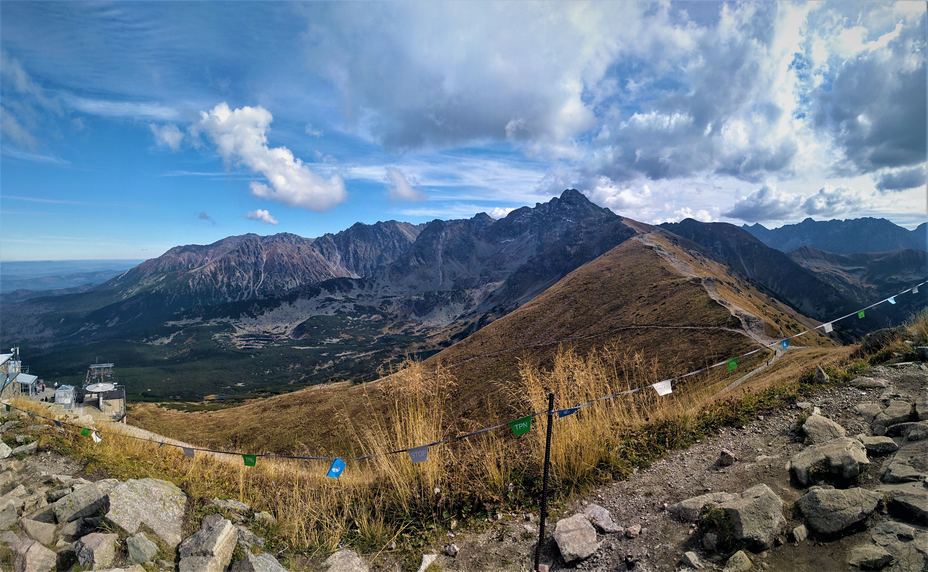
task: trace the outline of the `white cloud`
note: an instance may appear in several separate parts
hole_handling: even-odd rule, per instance
[[[488,209],[486,212],[490,217],[498,220],[505,217],[513,211],[516,210],[514,207],[494,207],[496,208]]]
[[[247,213],[246,216],[247,219],[259,221],[271,225],[277,225],[278,221],[268,210],[264,209],[257,209],[257,210]]]
[[[724,213],[725,216],[750,222],[786,219],[796,214],[802,202],[801,198],[784,193],[769,185],[763,185],[760,189],[737,201],[731,209]]]
[[[596,180],[594,186],[585,193],[592,202],[618,212],[626,209],[640,207],[646,204],[651,196],[651,189],[646,183],[636,190],[626,185],[621,185],[604,176],[600,176]]]
[[[840,187],[829,188],[823,187],[803,201],[801,208],[806,215],[816,215],[822,217],[832,217],[843,214],[859,212],[867,204],[862,198],[852,191],[846,188]]]
[[[226,162],[243,166],[265,177],[265,182],[253,181],[250,185],[251,192],[256,196],[314,210],[325,210],[342,202],[346,197],[345,186],[340,176],[334,175],[326,179],[312,172],[309,167],[286,147],[269,147],[267,135],[273,118],[270,112],[261,107],[243,107],[232,110],[224,101],[207,112],[201,112],[201,118],[195,127],[195,132],[204,132],[216,146],[219,153]]]
[[[166,147],[174,151],[179,150],[184,137],[183,133],[175,124],[166,124],[162,125],[154,124],[148,124],[158,146]]]
[[[176,120],[181,117],[180,111],[170,106],[155,102],[147,102],[95,99],[66,94],[63,99],[66,104],[73,109],[91,115],[119,118],[120,117],[166,121]]]
[[[414,188],[402,171],[394,167],[386,167],[386,179],[389,186],[389,194],[391,198],[395,200],[414,201],[424,200],[425,195],[417,189]]]

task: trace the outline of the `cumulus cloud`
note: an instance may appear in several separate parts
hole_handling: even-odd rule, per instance
[[[270,147],[268,143],[268,133],[273,117],[269,111],[261,107],[244,107],[232,109],[224,102],[205,112],[201,112],[201,117],[193,131],[206,134],[226,162],[242,166],[264,177],[265,182],[255,181],[250,183],[251,192],[256,196],[314,210],[325,210],[338,204],[346,199],[346,189],[340,176],[334,175],[327,179],[315,173],[286,147]]]
[[[184,137],[183,133],[175,124],[166,124],[162,125],[154,124],[149,124],[150,129],[158,146],[169,148],[173,151],[179,150]]]
[[[246,218],[252,220],[259,221],[271,225],[277,225],[278,221],[268,210],[264,209],[257,209],[257,210],[250,212],[246,214]]]
[[[585,193],[592,202],[615,211],[621,211],[642,206],[647,203],[651,196],[651,189],[646,183],[636,190],[626,185],[621,185],[604,176],[600,176],[595,181],[591,189]]]
[[[837,187],[830,189],[823,187],[802,202],[801,209],[806,215],[816,215],[824,217],[833,217],[840,214],[856,212],[865,206],[865,201],[851,190],[841,187]]]
[[[763,185],[761,188],[736,202],[732,208],[723,214],[727,217],[743,220],[748,222],[785,219],[795,215],[802,202],[801,198],[786,194],[769,185]]]
[[[386,179],[389,186],[389,194],[391,199],[409,201],[418,201],[425,198],[424,194],[414,187],[400,169],[392,167],[386,167]]]
[[[877,189],[881,191],[898,191],[920,187],[924,187],[928,182],[928,168],[924,165],[916,167],[886,171],[879,174],[876,184]]]

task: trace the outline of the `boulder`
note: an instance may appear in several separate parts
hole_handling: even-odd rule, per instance
[[[287,572],[287,569],[282,566],[277,559],[270,554],[264,553],[257,555],[252,554],[246,550],[244,558],[235,562],[230,569],[230,572]]]
[[[802,486],[823,482],[836,482],[840,483],[855,482],[864,468],[870,464],[863,444],[855,439],[844,437],[824,443],[812,445],[807,447],[792,457],[789,464],[792,477]]]
[[[692,523],[697,521],[704,508],[716,506],[721,503],[738,498],[739,495],[725,492],[716,492],[702,495],[684,500],[671,505],[667,509],[669,514],[675,519],[682,522],[688,522]]]
[[[816,533],[827,536],[835,536],[864,521],[876,510],[882,498],[881,494],[861,488],[841,489],[813,488],[800,498],[797,503],[809,527]]]
[[[806,419],[802,426],[803,431],[806,436],[806,443],[813,444],[818,443],[822,443],[846,436],[847,432],[842,426],[824,416],[813,414]]]
[[[126,539],[126,544],[129,561],[136,564],[143,564],[151,561],[157,556],[159,549],[157,545],[153,542],[143,533],[140,532]]]
[[[57,558],[57,554],[38,542],[26,540],[18,545],[13,565],[13,569],[17,572],[49,572],[56,570]]]
[[[56,528],[55,524],[38,521],[24,518],[19,522],[24,532],[34,539],[46,546],[51,546],[55,543],[56,537]]]
[[[11,456],[24,455],[29,455],[34,454],[37,450],[38,446],[38,442],[34,441],[30,443],[16,447],[12,449]]]
[[[903,400],[892,400],[886,408],[872,420],[871,426],[873,434],[878,435],[883,435],[889,426],[912,420],[911,419],[914,407],[911,402]]]
[[[876,491],[885,495],[887,502],[887,507],[891,515],[910,523],[923,526],[928,526],[928,489],[922,483],[911,482],[909,483],[882,485],[876,487]]]
[[[163,541],[172,550],[179,544],[182,538],[183,519],[186,507],[187,497],[180,489],[170,482],[149,478],[135,480],[131,479],[118,485],[109,494],[109,507],[105,516],[106,520],[127,534],[135,534],[143,524]]]
[[[875,455],[885,455],[896,451],[899,447],[892,438],[884,436],[871,436],[860,434],[855,437],[864,445],[868,454]]]
[[[890,483],[896,483],[921,481],[928,476],[928,441],[920,441],[909,444],[897,451],[884,470],[882,477],[883,482]]]
[[[888,387],[889,383],[885,380],[871,377],[862,376],[850,381],[849,384],[853,387],[860,389],[880,389]]]
[[[223,572],[229,565],[237,540],[237,531],[230,521],[215,514],[205,516],[198,531],[180,543],[179,550],[180,559],[179,570],[183,572]]]
[[[356,552],[349,550],[341,550],[334,553],[327,558],[323,564],[326,567],[324,572],[368,572],[369,568],[360,556]]]
[[[256,512],[253,517],[255,522],[265,527],[271,527],[276,526],[277,520],[271,513],[264,511]]]
[[[808,538],[808,530],[806,525],[802,524],[793,528],[790,535],[794,543],[800,543],[804,541]]]
[[[119,536],[116,534],[94,532],[83,537],[75,544],[75,550],[79,564],[84,567],[94,569],[104,568],[111,565],[115,557],[115,546]]]
[[[914,404],[915,414],[916,419],[922,421],[928,421],[928,397],[921,397],[916,399]]]
[[[699,557],[695,552],[688,551],[683,554],[678,562],[678,564],[684,568],[698,570],[704,569],[704,565]]]
[[[710,525],[718,528],[717,533],[725,536],[724,541],[731,545],[743,546],[753,551],[762,551],[771,547],[786,525],[786,520],[783,515],[783,502],[766,484],[759,484],[748,489],[736,498],[722,503],[707,513],[704,522],[711,521]]]
[[[734,453],[727,449],[722,449],[716,462],[719,467],[725,467],[730,466],[736,462],[737,458]]]
[[[585,559],[595,553],[600,544],[597,540],[596,531],[586,516],[582,514],[576,514],[571,517],[559,520],[555,526],[554,539],[565,562],[570,563]]]
[[[753,568],[753,563],[748,555],[744,551],[740,550],[730,556],[725,565],[722,572],[747,572]]]
[[[584,509],[584,514],[599,531],[606,534],[623,532],[623,528],[614,522],[609,511],[601,506],[594,504],[589,504]]]
[[[12,449],[4,442],[0,441],[0,459],[4,459],[10,457],[12,453]]]
[[[70,542],[75,540],[97,529],[102,519],[91,517],[77,519],[60,526],[58,533],[61,539]]]
[[[872,544],[864,544],[853,547],[850,552],[848,559],[848,565],[865,570],[880,570],[892,563],[893,557],[885,548]]]
[[[117,485],[118,481],[108,479],[76,488],[73,492],[61,498],[52,505],[58,523],[64,523],[84,517],[91,516],[104,511],[108,508],[108,492]]]
[[[924,440],[928,435],[928,422],[919,421],[913,422],[905,422],[889,426],[886,430],[885,435],[892,437],[899,436],[904,438],[909,441],[917,441]]]
[[[19,511],[15,502],[11,500],[8,500],[0,502],[0,529],[5,529],[10,527],[16,523],[19,517]]]
[[[882,412],[882,407],[879,403],[873,402],[862,402],[855,406],[855,411],[869,422],[870,422],[878,415]]]

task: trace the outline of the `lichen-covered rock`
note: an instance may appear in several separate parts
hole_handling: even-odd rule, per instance
[[[10,457],[12,453],[12,449],[4,442],[0,441],[0,459],[4,459]]]
[[[758,484],[744,491],[738,498],[721,503],[718,507],[708,512],[704,521],[716,528],[719,534],[724,534],[726,543],[745,547],[753,551],[762,551],[770,548],[786,526],[786,520],[783,515],[783,502],[766,484]]]
[[[153,542],[143,533],[140,532],[126,539],[126,545],[129,561],[136,564],[143,564],[151,561],[157,556],[159,549],[157,545]]]
[[[75,546],[75,550],[79,564],[85,568],[98,569],[107,567],[112,564],[115,557],[115,545],[118,538],[117,534],[95,532],[82,537]]]
[[[582,514],[576,514],[571,517],[559,520],[555,526],[554,539],[565,562],[570,563],[585,559],[595,553],[600,544],[597,540],[596,531],[586,516]]]
[[[235,528],[229,520],[214,514],[205,517],[202,522],[201,527],[196,533],[183,541],[179,547],[180,562],[179,567],[180,572],[223,572],[229,565],[237,540],[237,533]]]
[[[356,552],[349,550],[341,550],[334,553],[327,558],[323,564],[326,567],[325,572],[369,572],[368,566]]]
[[[716,506],[720,503],[736,499],[739,495],[725,492],[714,492],[701,495],[680,501],[669,506],[667,510],[670,515],[677,520],[683,522],[696,522],[704,508]]]
[[[287,572],[286,568],[281,565],[278,560],[268,553],[263,553],[259,555],[255,555],[247,551],[244,559],[235,562],[230,569],[230,572]]]
[[[55,543],[56,537],[56,524],[37,521],[25,518],[20,521],[20,525],[24,531],[32,538],[47,546],[51,546]]]
[[[106,510],[108,506],[108,494],[119,482],[113,479],[107,479],[78,487],[71,493],[61,498],[52,505],[58,523],[64,523],[84,517],[91,516]]]
[[[143,524],[172,549],[178,545],[182,538],[183,519],[186,507],[187,497],[179,488],[172,483],[158,479],[147,478],[143,479],[131,479],[113,488],[109,494],[109,506],[105,516],[106,520],[127,534],[136,534]]]
[[[842,489],[834,489],[816,488],[809,491],[798,500],[797,504],[807,523],[812,530],[821,535],[832,536],[839,534],[864,521],[876,510],[882,498],[880,494],[862,488]]]
[[[40,543],[32,540],[28,540],[19,544],[17,548],[14,563],[14,570],[17,572],[49,572],[56,569],[57,557],[56,553],[47,548]]]
[[[608,510],[601,506],[594,504],[589,504],[584,509],[584,514],[597,529],[603,533],[609,534],[623,532],[623,528],[614,522],[611,515]]]
[[[844,437],[827,442],[813,445],[807,447],[792,457],[789,464],[792,476],[800,485],[804,486],[824,482],[837,482],[842,483],[855,482],[864,468],[870,464],[863,444],[855,439]]]

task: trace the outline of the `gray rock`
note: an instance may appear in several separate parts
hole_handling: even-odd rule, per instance
[[[254,514],[254,521],[259,524],[266,527],[272,527],[277,525],[277,519],[270,513],[265,511],[261,511]]]
[[[79,518],[60,526],[58,533],[61,539],[69,542],[74,541],[83,536],[97,529],[101,523],[101,519],[97,518]]]
[[[55,524],[38,521],[24,518],[19,522],[24,532],[34,539],[47,546],[51,546],[55,543],[56,537],[56,528]]]
[[[609,511],[601,506],[594,504],[589,504],[584,509],[584,513],[590,521],[600,532],[608,534],[623,532],[623,528],[615,523]]]
[[[229,520],[214,514],[205,517],[202,522],[201,527],[196,533],[183,541],[179,547],[180,562],[179,567],[180,572],[223,572],[229,565],[237,540],[237,534],[236,529]]]
[[[52,504],[58,523],[64,523],[87,516],[91,516],[104,511],[108,508],[108,492],[117,485],[118,481],[108,479],[76,488],[73,492]]]
[[[882,476],[882,480],[887,483],[896,483],[922,481],[928,474],[928,441],[920,441],[909,444],[897,451],[886,467]]]
[[[928,422],[922,421],[915,421],[913,422],[905,422],[889,426],[886,430],[885,434],[891,437],[900,436],[909,441],[917,441],[925,439],[928,434]]]
[[[16,523],[19,517],[19,511],[16,503],[11,500],[8,500],[0,502],[0,529],[5,529],[10,527]]]
[[[37,450],[38,442],[34,442],[19,446],[12,449],[11,456],[24,455],[29,455],[34,454]]]
[[[453,543],[451,543],[444,546],[443,550],[447,557],[455,558],[459,554],[460,550],[458,546]]]
[[[786,524],[786,520],[782,514],[783,502],[766,484],[760,484],[747,489],[737,498],[722,503],[710,513],[718,516],[722,522],[717,522],[726,535],[730,535],[729,540],[755,551],[765,550],[773,546],[776,537],[780,535]]]
[[[13,568],[15,572],[48,572],[56,569],[57,557],[56,553],[47,548],[40,543],[35,541],[28,540],[19,544],[17,548]]]
[[[152,561],[158,555],[159,549],[157,545],[153,542],[143,533],[141,532],[127,538],[126,541],[127,552],[131,563],[142,564]]]
[[[10,457],[12,453],[12,449],[7,445],[4,442],[0,441],[0,459],[4,459]]]
[[[876,435],[880,435],[884,434],[887,428],[893,425],[911,420],[914,408],[911,402],[903,400],[893,400],[889,404],[883,411],[874,418],[871,424],[872,431]]]
[[[429,553],[427,554],[423,554],[422,557],[419,568],[418,568],[417,572],[426,572],[433,563],[438,559],[438,555],[433,553]]]
[[[924,421],[928,421],[928,397],[920,397],[915,400],[914,409],[915,407],[915,416],[917,420]]]
[[[224,499],[214,498],[211,503],[218,508],[232,512],[245,515],[251,511],[251,507],[247,503],[232,499]]]
[[[256,546],[262,548],[265,546],[265,541],[246,527],[242,525],[235,525],[237,530],[238,542],[241,545],[248,548]]]
[[[246,550],[245,558],[234,563],[230,569],[230,572],[287,572],[287,569],[282,566],[277,559],[270,554],[264,553],[257,555],[252,554]]]
[[[885,455],[896,451],[899,447],[892,438],[884,436],[870,436],[861,434],[856,437],[865,447],[868,454],[875,455]]]
[[[75,546],[75,550],[78,561],[81,566],[97,569],[107,567],[111,565],[115,557],[115,545],[118,538],[117,534],[95,532],[82,537]]]
[[[804,411],[809,410],[813,407],[812,403],[807,401],[801,401],[796,403],[796,407],[799,409]]]
[[[737,461],[737,457],[730,450],[726,449],[722,449],[716,463],[718,466],[723,467],[731,466],[733,464]]]
[[[349,550],[341,550],[334,553],[327,558],[323,564],[326,566],[325,572],[368,572],[369,568],[360,556],[356,552]]]
[[[816,488],[809,491],[798,500],[797,504],[807,523],[812,530],[819,534],[830,536],[838,535],[857,524],[866,520],[877,508],[882,498],[881,494],[861,488],[843,489],[834,489]]]
[[[642,530],[642,526],[639,524],[635,524],[625,528],[624,532],[626,537],[630,539],[637,538],[641,534]]]
[[[806,436],[806,442],[810,444],[823,443],[838,438],[845,437],[847,433],[843,427],[824,416],[813,414],[806,419],[802,426],[803,431]]]
[[[71,493],[72,489],[69,487],[63,488],[51,490],[46,493],[46,498],[47,502],[52,503],[57,501]]]
[[[592,555],[599,548],[600,544],[597,540],[596,531],[586,516],[582,514],[576,514],[571,517],[559,520],[555,526],[554,539],[565,562],[570,563],[585,559]]]
[[[135,534],[143,524],[162,540],[172,550],[179,544],[182,538],[183,519],[186,507],[187,497],[180,489],[170,482],[156,479],[147,478],[136,480],[129,480],[115,487],[109,494],[109,508],[105,516],[106,520],[127,534]]]
[[[891,564],[893,560],[893,556],[883,547],[872,544],[865,544],[853,547],[850,552],[848,559],[848,564],[863,570],[880,570]]]
[[[704,508],[716,506],[721,503],[738,498],[739,495],[725,492],[714,492],[690,498],[671,505],[667,509],[669,514],[675,519],[682,522],[696,522]]]
[[[871,530],[871,537],[874,542],[882,546],[885,546],[897,541],[910,541],[915,539],[917,534],[916,529],[911,526],[895,521],[889,520],[877,524]]]
[[[886,380],[870,377],[861,376],[849,382],[850,386],[860,389],[880,389],[888,387],[888,383]]]
[[[689,551],[683,554],[678,563],[680,565],[687,568],[696,570],[700,570],[704,569],[704,565],[698,555],[695,552]]]
[[[869,422],[870,422],[878,415],[882,412],[882,407],[879,403],[873,402],[862,402],[855,406],[855,411],[863,417]]]
[[[885,495],[889,512],[898,518],[916,525],[928,526],[928,490],[923,483],[913,482],[909,483],[881,485],[874,490]]]
[[[797,543],[800,543],[804,541],[808,538],[808,530],[804,523],[793,528],[790,534],[791,534],[792,540]]]
[[[748,555],[743,551],[739,550],[732,555],[727,561],[723,570],[723,572],[746,572],[753,569],[753,563]]]
[[[869,463],[863,444],[855,439],[844,437],[824,443],[808,446],[791,458],[789,465],[792,476],[802,486],[823,482],[853,482],[857,480],[861,472]]]

